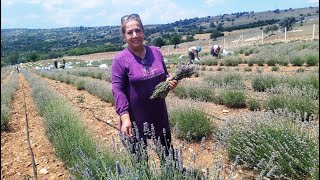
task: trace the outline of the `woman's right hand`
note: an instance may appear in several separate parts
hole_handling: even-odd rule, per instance
[[[130,137],[132,137],[132,124],[130,119],[129,114],[123,114],[121,117],[121,119],[122,123],[121,128],[120,130],[123,135]]]

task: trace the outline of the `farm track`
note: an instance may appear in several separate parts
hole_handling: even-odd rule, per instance
[[[28,122],[30,142],[34,157],[36,166],[38,179],[69,179],[70,174],[64,166],[63,162],[56,157],[54,148],[45,135],[45,129],[42,118],[38,114],[33,103],[30,86],[22,74],[18,74],[19,87],[13,99],[12,106],[12,110],[10,114],[9,127],[9,131],[1,132],[1,179],[5,180],[34,178],[31,155],[28,145],[26,125],[26,117]],[[24,98],[25,98],[26,103],[27,117],[25,111]],[[39,173],[45,169],[48,173]]]

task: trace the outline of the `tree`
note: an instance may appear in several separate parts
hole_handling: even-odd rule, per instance
[[[19,56],[18,52],[15,52],[13,53],[8,56],[8,60],[11,65],[17,64],[19,61],[18,62]]]
[[[190,42],[195,40],[193,35],[189,35],[191,36],[187,36],[186,39],[187,42]]]
[[[267,34],[270,32],[272,33],[269,35],[273,35],[275,30],[276,32],[278,30],[278,26],[276,25],[272,25],[274,26],[267,26],[266,29],[262,30],[265,31],[263,32]]]
[[[170,42],[172,44],[174,44],[174,48],[177,48],[177,44],[181,43],[180,42],[180,38],[181,39],[179,35],[177,34],[175,34],[171,37]]]
[[[211,28],[215,28],[216,26],[214,22],[211,22],[209,26]]]
[[[214,29],[210,35],[210,38],[215,40],[217,37],[225,36],[224,35],[224,34],[216,29]]]
[[[153,45],[154,45],[161,48],[161,47],[165,45],[165,41],[160,37],[159,37],[155,39],[154,38]]]
[[[36,52],[32,52],[30,56],[29,55],[29,59],[33,62],[37,62],[35,61],[39,60],[39,56]]]
[[[287,30],[288,31],[292,30],[293,26],[296,21],[297,20],[293,17],[288,17],[284,18],[281,22],[280,20],[279,25],[283,28],[285,28],[286,26]]]

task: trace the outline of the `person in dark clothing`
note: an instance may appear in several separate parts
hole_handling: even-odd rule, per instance
[[[54,66],[57,70],[58,68],[58,61],[56,60],[54,60]]]
[[[214,45],[211,47],[211,51],[210,52],[213,57],[218,57],[216,58],[220,59],[220,46],[218,45]]]
[[[63,59],[62,63],[62,67],[64,70],[65,66],[65,62],[66,64],[65,59]]]

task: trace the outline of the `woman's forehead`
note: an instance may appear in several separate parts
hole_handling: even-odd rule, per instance
[[[134,29],[138,28],[141,29],[139,22],[135,21],[136,20],[133,20],[126,22],[125,27],[127,29]]]

